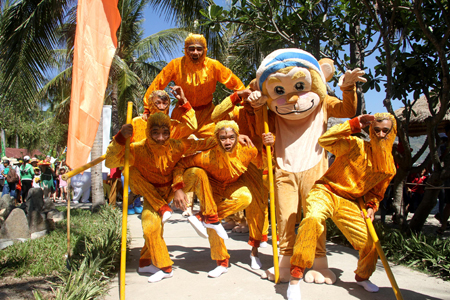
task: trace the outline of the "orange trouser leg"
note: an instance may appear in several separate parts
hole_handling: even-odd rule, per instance
[[[213,184],[214,198],[217,204],[218,214],[220,220],[228,216],[246,208],[251,203],[251,194],[248,188],[244,185],[244,181],[241,177],[238,181],[228,184],[226,188]],[[223,239],[218,236],[214,229],[208,229],[209,240],[211,249],[211,258],[214,260],[222,260],[227,259],[230,257],[228,253]]]
[[[195,113],[197,121],[197,131],[192,133],[198,138],[206,138],[210,137],[214,135],[215,123],[212,121],[211,116],[215,106],[212,102],[209,106],[201,110],[195,110]],[[185,113],[182,109],[181,110],[178,105],[173,110],[171,118],[181,121],[182,117]]]
[[[131,167],[130,170],[130,187],[134,194],[140,195],[144,196],[145,201],[149,203],[153,209],[157,212],[159,212],[163,206],[167,206],[167,202],[166,199],[170,199],[169,194],[172,191],[170,186],[162,188],[156,188],[143,177],[139,171],[135,168]]]
[[[246,216],[249,229],[249,244],[253,247],[258,247],[262,239],[265,225],[267,226],[267,232],[268,230],[268,223],[266,225],[265,223],[266,212],[268,215],[268,192],[263,183],[263,177],[262,170],[259,170],[254,164],[250,164],[246,172],[241,176],[246,182],[252,196],[252,200],[250,204],[246,209]]]
[[[185,183],[183,190],[185,193],[190,192],[194,192],[197,196],[199,200],[200,204],[200,208],[203,215],[212,216],[217,215],[217,206],[213,196],[212,190],[208,176],[206,172],[200,168],[194,167],[186,170],[183,175],[184,185]]]
[[[170,258],[166,244],[163,238],[163,227],[160,215],[151,206],[147,201],[144,201],[143,211],[141,216],[144,239],[145,239],[145,244],[141,251],[139,266],[142,267],[150,265],[150,263],[161,269],[167,267],[172,266],[173,262]]]
[[[376,250],[376,247],[368,231],[365,221],[361,215],[359,207],[356,201],[352,201],[339,197],[340,200],[338,209],[336,213],[332,218],[333,221],[352,245],[354,249],[359,251],[359,258],[357,268],[355,271],[356,275],[361,279],[368,279],[376,269],[376,263],[378,259],[378,254]]]
[[[304,216],[307,211],[307,205],[306,200],[309,192],[314,183],[326,170],[326,164],[321,162],[314,167],[306,171],[297,173],[288,172],[276,167],[275,176],[275,197],[277,209],[277,226],[280,243],[280,255],[292,256],[293,248],[296,240],[295,225],[300,217],[296,215],[303,209]],[[317,242],[316,257],[324,257],[326,254],[326,230],[324,230]],[[322,226],[326,226],[324,221]]]

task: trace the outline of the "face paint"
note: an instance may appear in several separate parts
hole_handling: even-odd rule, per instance
[[[233,149],[236,144],[237,136],[233,129],[228,127],[220,130],[219,130],[218,134],[218,138],[223,148],[226,152],[232,152]]]

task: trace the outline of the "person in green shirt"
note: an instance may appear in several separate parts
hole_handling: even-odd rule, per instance
[[[30,157],[28,156],[24,156],[22,165],[20,167],[20,172],[22,191],[22,201],[25,202],[27,198],[28,192],[32,187],[32,181],[34,176],[34,172],[33,167],[29,162],[30,161]]]
[[[44,191],[44,197],[50,197],[51,194],[55,187],[54,186],[54,182],[53,171],[50,166],[50,162],[44,161],[43,161],[38,164],[40,167],[41,171],[40,184],[42,189],[43,187]]]

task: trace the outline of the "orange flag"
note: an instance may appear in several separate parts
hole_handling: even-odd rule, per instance
[[[86,164],[90,152],[95,138],[101,116],[103,102],[111,64],[117,45],[117,38],[116,33],[121,21],[118,5],[118,0],[78,0],[77,23],[74,50],[71,98],[68,138],[67,165],[74,169]]]

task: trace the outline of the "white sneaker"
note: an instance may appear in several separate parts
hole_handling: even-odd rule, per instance
[[[187,218],[189,222],[195,230],[199,236],[204,238],[208,238],[208,234],[206,229],[205,227],[199,219],[195,216],[191,216]]]
[[[259,257],[252,256],[250,253],[251,263],[251,268],[255,270],[261,269],[262,265],[261,261],[260,261]]]
[[[223,266],[218,266],[213,270],[208,273],[208,275],[209,277],[216,278],[225,273],[228,271],[228,268]]]
[[[143,267],[139,267],[138,272],[141,273],[152,273],[152,274],[156,273],[161,270],[155,266],[152,263],[151,265]]]
[[[169,273],[164,272],[164,271],[161,270],[157,272],[149,277],[148,280],[149,283],[153,283],[158,282],[165,278],[168,278],[173,277],[173,271],[172,271]]]
[[[374,293],[379,291],[379,287],[372,283],[368,280],[366,280],[359,282],[357,281],[356,283],[364,288],[366,291]]]
[[[289,284],[288,286],[287,295],[287,300],[301,300],[301,296],[300,285],[301,280],[299,280],[298,284],[293,285]]]
[[[204,227],[214,229],[221,238],[225,240],[228,239],[228,235],[221,223],[219,221],[219,224],[208,224],[204,222],[202,222],[204,226]]]
[[[259,248],[266,248],[268,245],[269,244],[265,241],[263,242],[261,242]]]
[[[172,214],[170,211],[166,211],[166,213],[165,211],[162,217],[162,222],[163,224],[169,220],[171,218]]]

